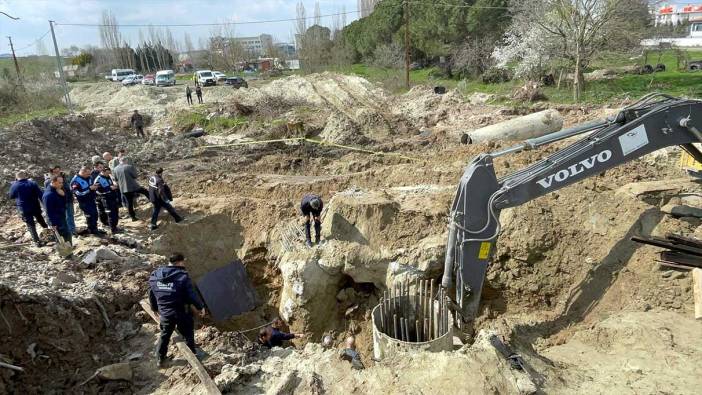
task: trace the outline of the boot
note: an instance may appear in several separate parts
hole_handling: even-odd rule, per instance
[[[28,229],[31,235],[33,241],[36,246],[39,247],[43,246],[43,243],[39,237],[39,236],[35,227],[27,225]]]

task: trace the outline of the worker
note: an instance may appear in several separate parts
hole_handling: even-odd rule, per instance
[[[137,170],[132,164],[130,158],[124,156],[120,158],[120,164],[112,170],[113,177],[116,182],[119,189],[123,196],[128,209],[129,215],[133,222],[137,220],[134,203],[137,194],[141,194],[148,198],[149,198],[148,190],[140,186],[137,180]]]
[[[97,160],[99,161],[93,162],[93,169],[91,172],[90,176],[90,180],[91,184],[94,183],[95,179],[100,175],[105,166],[104,164],[101,160]]]
[[[122,157],[126,156],[126,150],[124,149],[120,149],[118,150],[117,151],[117,157],[113,157],[108,161],[105,164],[113,170],[119,165],[119,162]]]
[[[177,328],[190,350],[200,358],[203,354],[196,350],[194,334],[193,306],[199,313],[200,317],[205,317],[206,311],[192,284],[191,280],[185,268],[185,257],[179,253],[174,253],[169,259],[169,265],[158,268],[150,275],[149,282],[150,288],[149,297],[151,308],[159,314],[161,331],[157,347],[158,366],[162,368],[166,360],[168,347],[172,333]]]
[[[312,194],[308,194],[303,197],[301,204],[301,210],[305,228],[306,244],[308,247],[312,247],[310,223],[310,215],[314,221],[315,235],[315,243],[319,245],[321,229],[321,222],[320,218],[323,207],[323,203],[320,196]]]
[[[26,171],[21,170],[16,173],[16,181],[12,183],[9,192],[9,199],[15,199],[18,210],[29,231],[33,241],[37,247],[43,246],[36,229],[36,223],[38,223],[44,228],[49,228],[42,215],[41,205],[40,201],[43,193],[37,183],[30,179]]]
[[[340,358],[351,363],[353,369],[360,370],[366,368],[362,362],[360,354],[356,351],[355,338],[354,336],[348,336],[346,340],[346,348],[340,352]]]
[[[108,167],[104,167],[99,175],[95,179],[94,184],[98,186],[96,190],[97,197],[96,201],[99,215],[100,222],[105,226],[109,226],[112,234],[119,233],[118,222],[119,220],[118,189],[111,177],[111,169]]]
[[[90,183],[91,168],[87,166],[82,166],[78,174],[73,177],[70,184],[71,191],[75,196],[78,201],[79,207],[85,216],[89,234],[97,235],[99,236],[105,234],[105,232],[99,230],[97,225],[98,215],[96,204],[96,192],[97,186]]]
[[[145,134],[143,129],[144,125],[144,121],[142,115],[135,109],[131,118],[130,122],[131,126],[135,129],[137,136],[140,137],[145,138]]]
[[[99,162],[101,162],[101,158],[100,155],[93,155],[91,158],[91,162],[93,165],[94,166]]]
[[[63,180],[63,184],[64,196],[66,200],[65,209],[65,215],[67,230],[71,235],[74,235],[76,228],[74,216],[74,197],[71,192],[70,183],[70,179],[62,170],[60,166],[54,165],[49,170],[49,174],[45,176],[45,181],[44,188],[47,189],[50,187],[52,176],[61,176]]]
[[[185,89],[187,103],[190,105],[194,104],[193,103],[192,98],[192,91],[189,85],[186,85],[186,91]]]
[[[43,194],[42,199],[50,225],[67,243],[72,243],[72,233],[69,228],[66,215],[67,211],[66,206],[68,203],[67,195],[71,194],[65,187],[65,181],[63,175],[52,175],[49,180],[49,184],[46,188]]]
[[[169,214],[173,217],[176,223],[181,222],[183,219],[176,211],[171,204],[172,199],[173,200],[171,191],[169,187],[162,178],[163,168],[158,168],[154,175],[149,178],[149,198],[153,206],[153,210],[152,215],[150,229],[153,230],[157,229],[157,222],[159,214],[162,208],[165,208]]]
[[[195,90],[198,99],[198,103],[201,104],[203,103],[202,94],[202,89],[200,85],[198,84],[197,83]]]
[[[304,334],[298,333],[287,333],[282,331],[283,321],[279,318],[275,318],[272,322],[270,326],[266,327],[264,332],[259,332],[259,342],[263,345],[269,348],[276,347],[282,347],[284,341],[304,337]]]

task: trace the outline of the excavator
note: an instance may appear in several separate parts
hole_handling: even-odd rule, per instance
[[[465,169],[451,207],[447,248],[441,285],[451,297],[459,325],[472,322],[478,314],[482,287],[501,227],[499,218],[501,210],[517,206],[585,179],[602,173],[607,170],[665,147],[678,145],[696,160],[702,163],[702,154],[693,143],[702,143],[702,101],[674,97],[659,93],[651,93],[619,111],[616,115],[603,120],[594,121],[525,141],[517,145],[497,152],[480,154],[471,161]],[[501,156],[532,149],[561,140],[588,133],[584,138],[525,168],[498,179],[493,164],[493,159]]]

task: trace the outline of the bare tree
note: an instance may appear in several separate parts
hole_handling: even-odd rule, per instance
[[[563,58],[571,63],[573,71],[573,94],[574,100],[579,101],[583,87],[583,71],[596,53],[607,46],[608,34],[614,27],[619,13],[626,13],[625,0],[520,0],[513,1],[514,13],[513,23],[507,34],[517,38],[514,43],[519,44],[522,38],[529,37],[538,37],[540,41],[533,43],[539,46],[547,47],[559,52],[551,55]]]
[[[123,51],[121,50],[122,38],[115,15],[110,10],[103,10],[102,13],[99,29],[101,43],[104,48],[108,50],[112,57],[111,61],[118,64],[121,68],[126,66],[126,60],[123,55]]]
[[[314,19],[314,24],[317,25],[321,26],[321,18],[320,5],[318,0],[315,2]]]

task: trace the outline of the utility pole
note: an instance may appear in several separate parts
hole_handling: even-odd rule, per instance
[[[14,63],[16,69],[17,77],[19,85],[22,85],[22,83],[19,66],[18,63],[15,53],[12,41],[10,36],[7,36],[11,50]]]
[[[410,8],[409,1],[405,0],[404,3],[405,30],[405,85],[408,90],[410,87]]]
[[[60,79],[64,89],[66,102],[71,113],[73,112],[73,107],[71,102],[69,93],[63,70],[62,60],[60,56],[55,35],[54,28],[54,21],[49,20],[50,28],[51,33],[55,50]]]

